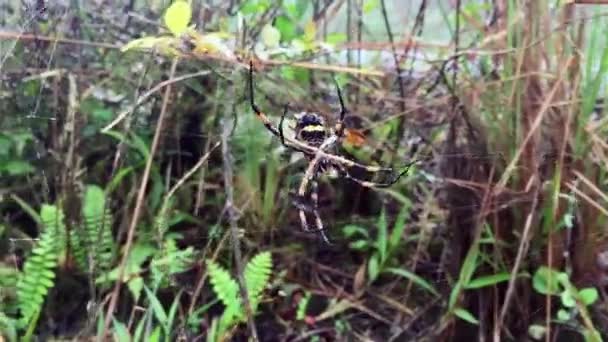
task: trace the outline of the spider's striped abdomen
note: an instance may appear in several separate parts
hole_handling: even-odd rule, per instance
[[[328,132],[325,126],[323,118],[317,114],[311,113],[302,113],[301,117],[297,121],[295,131],[297,139],[306,143],[312,146],[318,147],[324,142],[327,137]]]

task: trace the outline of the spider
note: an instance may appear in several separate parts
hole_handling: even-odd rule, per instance
[[[250,60],[249,71],[249,86],[250,106],[258,118],[271,133],[280,139],[281,143],[288,148],[303,153],[308,161],[308,165],[297,191],[295,205],[299,212],[300,222],[303,230],[309,232],[318,232],[325,243],[332,244],[325,233],[324,226],[318,211],[318,176],[323,173],[334,169],[341,176],[351,180],[365,187],[372,187],[376,188],[389,187],[396,183],[409,169],[415,162],[408,163],[403,170],[390,180],[386,182],[376,182],[363,180],[351,175],[350,170],[357,168],[361,169],[371,174],[389,173],[394,175],[395,171],[390,168],[361,164],[337,154],[338,145],[345,136],[344,120],[347,112],[340,88],[336,81],[337,93],[340,105],[339,121],[332,127],[328,127],[323,117],[317,113],[303,112],[296,115],[295,136],[291,138],[285,137],[283,130],[284,120],[288,113],[288,105],[285,106],[277,128],[266,115],[255,103],[254,96],[253,63]],[[307,213],[314,215],[315,229],[309,229]],[[310,202],[307,203],[307,196],[310,192]]]

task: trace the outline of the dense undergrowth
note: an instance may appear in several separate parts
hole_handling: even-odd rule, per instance
[[[125,341],[228,340],[296,341],[300,340],[425,341],[504,340],[599,341],[608,339],[608,301],[604,290],[608,280],[606,155],[608,148],[603,103],[608,55],[608,7],[544,0],[446,1],[330,0],[298,1],[129,1],[119,4],[100,1],[63,3],[9,1],[0,5],[0,328],[4,340],[92,339]],[[394,186],[384,189],[367,188],[344,177],[320,177],[319,212],[333,245],[300,228],[296,192],[308,161],[301,154],[284,147],[253,114],[248,88],[250,59],[255,69],[256,102],[275,124],[289,102],[288,126],[293,126],[294,112],[320,112],[329,123],[336,122],[340,108],[333,79],[340,85],[348,110],[346,135],[338,154],[365,164],[402,168],[413,160],[417,161]],[[374,175],[357,170],[352,175],[369,180]]]

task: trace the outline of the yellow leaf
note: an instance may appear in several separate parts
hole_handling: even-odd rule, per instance
[[[309,42],[314,40],[315,39],[316,31],[316,25],[314,21],[311,21],[306,24],[304,34],[304,39]]]
[[[167,10],[164,16],[164,20],[166,25],[173,35],[178,36],[182,34],[186,30],[191,19],[192,13],[190,6],[186,1],[179,0],[174,2]]]
[[[278,29],[269,24],[265,25],[261,32],[261,37],[264,44],[268,47],[273,48],[278,46],[280,41],[281,35]]]
[[[190,32],[189,37],[190,43],[194,46],[193,51],[196,55],[215,54],[220,54],[226,57],[234,58],[234,54],[228,44],[227,38],[232,38],[232,35],[222,32],[212,32],[204,35],[194,32]]]
[[[175,56],[180,54],[178,47],[179,47],[178,42],[179,42],[176,38],[169,36],[163,37],[146,37],[134,40],[128,43],[121,48],[121,52],[125,52],[129,50],[155,50],[162,54],[171,55]]]

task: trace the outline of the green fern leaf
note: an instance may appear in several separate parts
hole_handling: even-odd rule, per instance
[[[43,227],[43,231],[36,246],[33,250],[31,256],[26,260],[22,277],[17,287],[17,293],[21,315],[20,325],[25,326],[30,324],[32,320],[35,320],[41,309],[48,291],[54,284],[55,274],[55,270],[62,247],[61,242],[57,237],[65,231],[64,224],[64,213],[55,206],[47,205],[43,205],[41,211],[41,219]]]
[[[234,278],[223,268],[211,260],[207,260],[207,267],[213,289],[217,296],[226,308],[233,306],[236,301],[238,304],[238,298],[239,290],[238,285]]]
[[[84,198],[83,209],[83,215],[86,234],[86,244],[92,260],[96,266],[102,270],[108,270],[112,264],[114,255],[115,245],[112,234],[112,215],[106,205],[106,199],[104,191],[100,187],[93,185],[89,185],[86,189]]]
[[[272,270],[272,257],[270,252],[261,252],[252,258],[245,267],[244,276],[250,302],[254,313],[260,300],[261,295],[264,289],[268,284]]]

